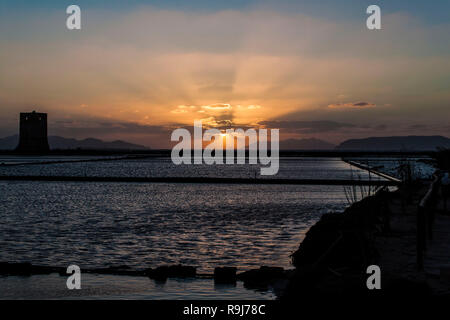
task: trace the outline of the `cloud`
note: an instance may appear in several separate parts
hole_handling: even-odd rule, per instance
[[[270,121],[260,121],[258,124],[268,128],[273,128],[286,129],[291,132],[306,133],[318,133],[329,132],[346,128],[355,128],[356,126],[352,124],[339,122],[322,120],[314,121],[300,121],[280,120],[282,121],[275,120]]]
[[[428,126],[424,124],[413,124],[408,126],[408,129],[413,130],[427,130],[428,128]]]
[[[177,114],[182,113],[187,113],[189,109],[196,109],[196,106],[189,106],[183,105],[179,105],[177,108],[177,109],[172,110],[171,113]]]
[[[368,102],[360,101],[361,102],[356,102],[340,103],[332,104],[328,105],[328,107],[333,109],[348,108],[360,109],[361,108],[375,107],[376,105],[376,104]]]
[[[198,107],[194,106],[190,105],[192,106],[180,105],[177,107],[180,109],[194,109]]]
[[[176,110],[172,110],[171,113],[176,113],[174,114],[181,113],[186,113],[189,111],[182,109],[174,109]]]
[[[222,103],[216,103],[218,104],[205,105],[200,108],[211,110],[230,110],[232,108],[230,104]]]
[[[213,95],[219,92],[222,93],[228,94],[232,92],[234,86],[226,84],[222,85],[212,84],[214,85],[206,85],[198,88],[199,93],[202,94],[213,94]]]
[[[78,119],[76,120],[66,119],[50,121],[49,126],[49,130],[54,134],[70,134],[76,136],[102,136],[110,134],[126,133],[127,134],[142,134],[146,135],[159,134],[165,134],[171,131],[178,124],[166,125],[149,125],[132,122],[116,121],[104,119]]]

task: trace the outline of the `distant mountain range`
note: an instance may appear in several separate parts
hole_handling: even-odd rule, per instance
[[[377,151],[434,151],[438,147],[450,148],[450,139],[442,136],[393,136],[391,137],[373,137],[362,139],[353,139],[344,141],[335,148],[338,150]]]
[[[99,139],[89,138],[81,140],[74,139],[70,138],[65,138],[58,136],[49,136],[48,139],[50,148],[63,150],[72,149],[97,150],[147,150],[150,148],[140,145],[134,144],[119,140],[114,141],[110,142],[103,141]],[[0,150],[12,150],[16,148],[19,140],[19,135],[14,135],[1,139],[0,140]]]
[[[353,139],[347,140],[336,146],[328,142],[318,139],[313,138],[305,139],[289,139],[280,141],[280,150],[324,150],[353,151],[432,151],[439,147],[450,148],[450,139],[442,136],[394,136],[392,137],[373,137],[361,139]],[[99,139],[89,138],[80,140],[55,136],[49,136],[48,140],[51,149],[58,149],[62,150],[73,149],[96,150],[147,150],[150,148],[140,145],[134,144],[119,140],[108,142]],[[4,138],[0,138],[0,150],[12,150],[16,148],[19,139],[18,134]]]
[[[450,148],[450,139],[443,136],[392,136],[390,137],[372,137],[360,139],[352,139],[344,141],[337,146],[334,145],[325,141],[313,138],[309,139],[291,139],[280,141],[280,150],[326,150],[349,151],[434,151],[437,147]]]

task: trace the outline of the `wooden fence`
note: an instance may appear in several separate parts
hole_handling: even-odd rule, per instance
[[[428,190],[425,196],[421,200],[418,207],[417,216],[417,266],[419,271],[423,271],[424,265],[424,254],[427,248],[427,241],[432,240],[433,236],[433,224],[435,215],[435,211],[437,195],[439,187],[440,179],[439,175],[435,177]]]

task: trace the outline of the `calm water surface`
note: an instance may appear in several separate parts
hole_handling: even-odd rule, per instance
[[[298,246],[308,229],[324,212],[344,210],[347,204],[342,186],[244,185],[210,184],[171,184],[44,182],[0,182],[0,261],[27,262],[42,265],[66,266],[73,263],[82,267],[98,267],[124,265],[137,269],[177,263],[198,266],[198,272],[212,272],[215,266],[235,266],[241,271],[265,265],[290,267],[290,255]],[[256,166],[174,166],[169,159],[153,159],[23,166],[0,167],[0,174],[82,175],[95,176],[211,176],[252,177],[260,169]],[[365,172],[351,167],[338,159],[295,158],[281,160],[279,178],[348,179],[356,174],[365,177]],[[211,280],[203,280],[203,289],[187,291],[173,281],[171,289],[189,299],[198,292],[211,295]],[[143,294],[150,298],[169,298],[170,294],[158,287],[149,287]],[[239,290],[253,294],[249,290],[234,288],[236,297],[243,297]],[[128,298],[141,291],[137,285],[135,292],[128,293]],[[46,297],[52,297],[50,288]],[[110,296],[116,295],[111,288]]]

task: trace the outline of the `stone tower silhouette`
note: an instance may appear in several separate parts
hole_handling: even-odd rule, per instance
[[[24,152],[45,152],[49,151],[49,147],[47,133],[47,113],[38,113],[34,111],[30,113],[20,113],[20,136],[19,143],[15,151]]]

